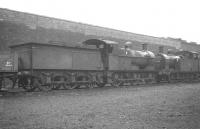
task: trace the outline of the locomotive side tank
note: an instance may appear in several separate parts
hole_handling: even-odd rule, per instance
[[[109,63],[109,67],[112,72],[112,80],[114,80],[116,86],[117,85],[131,84],[133,85],[137,84],[154,83],[155,81],[155,71],[154,62],[155,57],[154,53],[151,52],[143,49],[142,51],[131,49],[131,43],[129,43],[129,47],[126,43],[125,46],[119,47],[114,47],[113,53],[111,53],[109,57],[110,61]]]
[[[138,51],[127,48],[126,50],[121,50],[124,51],[117,55],[110,55],[110,70],[144,70],[148,71],[155,70],[153,65],[155,56],[154,53],[153,53],[149,51]]]
[[[136,50],[132,49],[132,43],[130,42],[126,42],[124,46],[120,48],[118,45],[118,50],[114,49],[113,52],[110,57],[111,59],[110,63],[115,62],[115,70],[137,70],[150,71],[155,70],[153,64],[155,60],[155,54],[152,52],[147,50],[147,44],[143,45],[143,49],[140,51],[141,50]],[[110,66],[111,70],[113,65],[112,66],[112,63]],[[115,56],[114,60],[113,57],[113,56]],[[116,51],[118,52],[115,52]]]

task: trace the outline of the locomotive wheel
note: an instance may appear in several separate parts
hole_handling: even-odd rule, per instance
[[[105,87],[106,83],[96,83],[97,87]]]
[[[31,85],[25,85],[21,87],[25,90],[25,91],[30,92],[34,91],[36,88],[35,88]]]
[[[117,87],[121,86],[121,82],[118,80],[113,80],[113,82],[111,84],[112,86]]]
[[[18,85],[20,87],[21,87],[26,91],[31,92],[36,90],[37,89],[40,91],[46,91],[43,89],[45,88],[41,86],[41,82],[40,78],[33,76],[25,75],[20,77],[19,76]]]
[[[120,77],[119,73],[113,73],[111,77],[112,81],[111,85],[115,87],[117,87],[121,86],[122,82],[119,81]]]
[[[65,83],[67,80],[68,79],[64,76],[62,75],[58,75],[53,77],[52,90],[57,90],[62,88],[62,86],[65,90]]]
[[[94,85],[96,85],[93,87],[103,87],[107,84],[102,81],[97,81],[97,83],[96,81]]]
[[[92,75],[89,73],[83,73],[85,72],[81,73],[82,72],[78,73],[77,73],[75,77],[75,79],[77,83],[75,83],[76,87],[77,88],[81,88],[82,87],[86,88],[90,86],[88,85],[92,82],[93,78],[92,80]]]
[[[62,84],[55,83],[51,85],[51,89],[53,90],[57,90],[61,88],[59,87],[62,87],[63,84]]]
[[[44,84],[46,85],[41,85],[40,89],[43,91],[49,91],[53,89],[53,84]]]
[[[96,82],[91,82],[88,84],[88,88],[93,88],[97,86]]]
[[[53,83],[51,85],[52,90],[65,89],[73,89],[73,86],[70,84],[72,79],[71,74],[67,73],[63,74],[60,74],[53,77]]]
[[[99,83],[95,81],[96,82],[92,82],[91,85],[92,87],[90,88],[99,87]]]
[[[69,74],[65,74],[65,78],[64,89],[69,90],[74,89],[78,87],[78,84],[74,83],[72,83],[72,75],[68,73]]]
[[[32,78],[29,76],[20,76],[18,82],[18,86],[21,87],[26,91],[34,91],[35,88],[34,87],[32,84]]]
[[[132,80],[130,84],[131,86],[135,86],[136,84],[136,80]]]
[[[64,85],[65,89],[69,90],[74,89],[78,87],[77,84],[69,83],[70,84],[66,84]]]
[[[0,90],[6,90],[14,88],[14,81],[10,78],[6,77],[1,79],[2,83],[1,85],[3,86],[1,87]]]
[[[33,90],[38,89],[40,91],[49,91],[49,87],[46,87],[42,85],[42,82],[40,78],[33,76],[32,79],[32,84],[35,89]]]

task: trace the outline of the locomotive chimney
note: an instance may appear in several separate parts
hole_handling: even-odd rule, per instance
[[[142,49],[143,51],[147,51],[147,44],[142,44]]]
[[[164,53],[164,46],[159,46],[159,53]]]

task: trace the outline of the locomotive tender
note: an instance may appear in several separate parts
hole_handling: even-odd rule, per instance
[[[72,47],[53,44],[29,43],[11,46],[11,53],[6,56],[0,55],[0,61],[2,65],[0,70],[1,86],[6,85],[6,82],[11,83],[12,87],[18,86],[23,88],[28,91],[33,91],[37,89],[41,90],[58,89],[71,89],[83,87],[100,87],[108,85],[113,86],[129,85],[150,84],[165,81],[169,82],[173,81],[194,80],[198,80],[199,74],[199,62],[198,53],[185,51],[180,51],[173,54],[164,54],[161,49],[159,54],[155,54],[147,50],[147,46],[143,46],[143,51],[138,51],[134,50],[128,45],[121,47],[121,45],[113,41],[97,39],[90,39],[83,42],[81,46]],[[4,56],[4,62],[2,60]]]

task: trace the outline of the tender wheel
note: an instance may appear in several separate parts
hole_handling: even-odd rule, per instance
[[[63,88],[65,89],[65,84],[67,81],[68,80],[67,77],[66,77],[62,75],[56,75],[58,76],[54,76],[53,79],[52,88],[53,90],[57,90]]]
[[[118,79],[120,79],[120,77],[119,73],[113,73],[112,76],[112,80],[113,80],[111,84],[112,86],[117,87],[121,86],[122,82]]]
[[[74,89],[78,87],[79,87],[79,85],[75,83],[72,83],[72,75],[70,73],[66,73],[68,74],[65,74],[64,78],[65,77],[64,83],[65,81],[64,85],[64,89],[65,89],[69,90]]]
[[[93,81],[92,76],[90,73],[80,72],[81,73],[78,72],[75,76],[75,84],[78,86],[75,88],[81,88],[82,87],[86,88],[90,86],[88,85]]]
[[[20,76],[18,82],[18,86],[21,87],[26,91],[34,91],[35,89],[35,87],[33,85],[33,81],[31,76]]]

